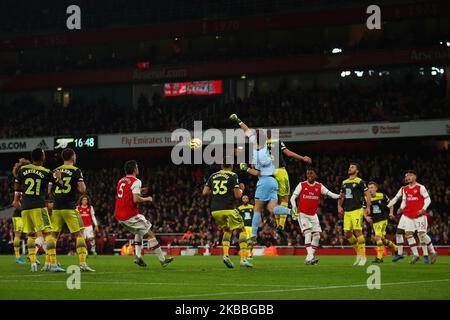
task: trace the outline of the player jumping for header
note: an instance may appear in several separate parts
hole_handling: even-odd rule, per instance
[[[252,222],[252,236],[249,242],[253,244],[256,243],[258,228],[261,221],[261,214],[264,209],[265,204],[267,201],[267,208],[271,214],[280,215],[290,215],[290,209],[284,206],[278,205],[278,198],[277,194],[278,190],[278,184],[274,176],[275,168],[273,161],[266,142],[267,138],[263,130],[258,129],[252,130],[238,118],[236,114],[231,114],[230,119],[239,125],[249,139],[249,141],[253,148],[252,158],[252,164],[254,164],[254,168],[250,168],[247,164],[243,163],[240,164],[240,169],[259,178],[256,188],[254,214]]]

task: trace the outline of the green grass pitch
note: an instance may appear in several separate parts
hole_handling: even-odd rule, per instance
[[[381,265],[381,290],[369,290],[366,285],[368,276],[366,267],[353,267],[354,256],[320,256],[320,263],[315,266],[307,266],[303,264],[303,256],[254,257],[254,269],[245,269],[238,266],[234,269],[227,269],[219,256],[197,257],[177,256],[172,264],[163,270],[155,256],[144,256],[148,266],[142,269],[134,264],[132,257],[112,256],[89,257],[88,262],[98,272],[81,274],[81,290],[68,290],[66,284],[68,274],[39,272],[35,274],[29,273],[29,264],[17,265],[12,256],[0,256],[0,299],[172,299],[176,300],[215,299],[236,299],[240,300],[263,299],[444,299],[450,299],[450,256],[439,256],[436,265],[425,265],[422,260],[415,265],[409,265],[409,258],[393,264],[390,257],[385,257],[385,263]],[[63,267],[79,262],[77,256],[58,256]],[[238,265],[238,257],[232,257],[233,261]],[[368,257],[370,262],[374,257]]]

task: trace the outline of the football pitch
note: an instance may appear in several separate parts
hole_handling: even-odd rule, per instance
[[[81,273],[80,289],[69,290],[66,285],[69,274],[40,272],[33,274],[29,273],[29,264],[17,265],[12,256],[0,256],[0,299],[163,299],[180,300],[213,299],[219,300],[228,299],[246,300],[257,299],[434,299],[450,299],[450,256],[439,256],[436,265],[425,265],[422,260],[415,265],[409,265],[409,256],[395,264],[390,262],[391,257],[385,257],[385,263],[380,265],[381,289],[368,290],[367,280],[370,275],[367,271],[368,264],[364,267],[353,267],[354,256],[319,256],[320,262],[315,266],[307,266],[303,264],[304,257],[298,256],[259,257],[253,259],[254,269],[239,268],[237,256],[232,257],[236,269],[227,269],[219,256],[176,256],[174,262],[163,270],[155,256],[145,256],[147,268],[141,268],[135,265],[132,257],[112,256],[89,257],[88,264],[95,269],[96,273]],[[64,268],[79,261],[77,256],[57,256]],[[374,257],[368,257],[369,262]]]

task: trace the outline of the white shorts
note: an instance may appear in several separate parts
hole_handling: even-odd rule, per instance
[[[302,232],[307,229],[311,229],[312,232],[322,232],[322,231],[317,214],[313,215],[308,215],[300,212],[299,215],[298,221]]]
[[[120,221],[121,226],[122,225],[133,234],[138,235],[144,236],[150,232],[152,225],[148,220],[146,220],[145,216],[141,214],[137,214],[137,215],[132,217],[129,219],[124,221]]]
[[[84,227],[83,231],[83,235],[84,239],[95,238],[95,235],[94,234],[92,225],[90,226]]]
[[[406,215],[402,215],[399,222],[398,227],[398,229],[401,229],[408,232],[416,232],[414,231],[423,232],[427,232],[428,224],[428,222],[426,216],[421,216],[413,219],[405,216]]]

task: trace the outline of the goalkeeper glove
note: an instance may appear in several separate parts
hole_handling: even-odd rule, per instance
[[[245,163],[240,163],[240,169],[243,171],[247,171],[249,168],[247,164]]]
[[[297,220],[298,220],[299,215],[298,212],[298,211],[296,207],[292,207],[294,208],[291,208],[291,215],[292,219]]]
[[[230,115],[229,119],[232,121],[238,123],[236,124],[240,124],[242,121],[238,118],[237,114],[234,114]]]

